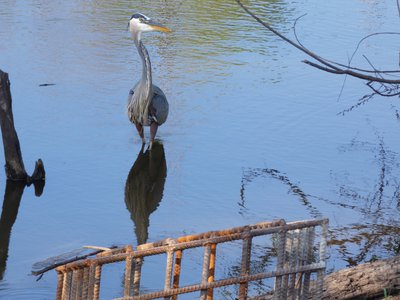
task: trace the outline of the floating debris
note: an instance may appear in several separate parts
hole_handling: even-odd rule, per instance
[[[104,247],[92,246],[84,246],[83,248],[77,249],[52,257],[46,259],[42,261],[35,263],[32,267],[32,275],[38,276],[43,274],[48,271],[58,267],[59,266],[69,263],[88,258],[88,257],[96,255],[102,252],[117,248],[117,246],[112,246],[108,248]],[[41,276],[37,279],[40,280]],[[92,250],[95,249],[95,251]]]

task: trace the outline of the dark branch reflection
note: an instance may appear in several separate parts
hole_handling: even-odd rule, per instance
[[[0,219],[0,280],[3,279],[6,268],[7,261],[11,234],[12,228],[15,222],[17,217],[20,204],[24,190],[26,186],[26,182],[18,182],[7,180],[1,216]],[[42,182],[35,183],[35,195],[39,196],[42,194],[44,186],[44,181]]]
[[[144,152],[143,146],[127,177],[125,188],[125,201],[127,209],[130,211],[132,221],[134,222],[138,246],[139,245],[147,242],[148,237],[149,217],[157,208],[163,196],[164,186],[167,174],[167,167],[163,145],[159,142],[155,142],[151,151],[148,150]]]
[[[278,180],[288,187],[289,191],[298,198],[300,202],[304,205],[309,212],[311,216],[317,218],[322,216],[321,214],[315,206],[314,207],[309,199],[310,195],[305,193],[300,187],[292,182],[289,177],[283,174],[276,169],[264,168],[252,168],[244,171],[242,177],[240,193],[241,202],[238,203],[242,210],[246,210],[245,201],[245,194],[246,186],[255,179],[259,177],[270,177]]]
[[[380,135],[375,132],[376,142],[366,142],[355,139],[338,149],[343,153],[352,152],[369,152],[371,158],[365,168],[365,174],[361,173],[353,174],[348,169],[332,172],[332,179],[336,187],[336,192],[331,199],[304,192],[300,187],[292,182],[289,177],[274,169],[253,168],[245,170],[243,174],[240,193],[240,211],[245,212],[246,206],[246,186],[258,177],[267,177],[274,178],[287,185],[291,193],[297,196],[313,217],[321,217],[318,208],[328,211],[337,212],[343,210],[348,210],[353,217],[349,220],[345,220],[345,223],[335,224],[333,219],[330,228],[330,239],[327,243],[334,249],[334,253],[349,266],[353,266],[373,260],[395,256],[400,254],[400,191],[400,185],[399,174],[400,170],[399,153],[390,150]]]
[[[397,176],[400,168],[398,160],[398,153],[391,151],[385,144],[383,138],[376,134],[378,143],[365,142],[354,140],[348,145],[341,148],[342,151],[366,151],[373,154],[374,159],[369,168],[376,171],[375,178],[360,178],[360,182],[368,182],[368,187],[351,184],[355,181],[340,175],[336,177],[339,200],[335,202],[317,198],[335,206],[348,207],[359,214],[361,221],[352,223],[347,226],[331,228],[331,246],[336,247],[342,258],[350,267],[363,262],[400,254],[400,221],[398,217],[400,208],[399,204],[400,200],[400,183]]]

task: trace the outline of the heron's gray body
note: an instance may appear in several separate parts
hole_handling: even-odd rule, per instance
[[[154,122],[158,123],[158,125],[162,125],[167,120],[169,109],[169,105],[165,95],[161,89],[157,85],[152,84],[151,90],[145,101],[140,93],[144,90],[136,87],[142,83],[138,82],[134,88],[130,90],[128,100],[128,116],[131,122],[136,124],[137,123],[141,124],[144,126],[150,126],[151,123]]]

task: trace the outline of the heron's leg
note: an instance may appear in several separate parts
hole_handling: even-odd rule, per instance
[[[158,126],[159,126],[157,122],[152,122],[150,126],[150,145],[149,150],[153,149],[152,148],[152,143],[153,143],[157,132]]]
[[[144,143],[145,145],[144,133],[143,126],[141,124],[137,123],[135,123],[135,125],[140,137],[141,137],[143,145]]]

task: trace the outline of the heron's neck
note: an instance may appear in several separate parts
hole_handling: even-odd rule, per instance
[[[137,35],[134,39],[138,52],[141,58],[143,67],[142,72],[141,85],[142,83],[145,87],[147,92],[149,93],[152,86],[152,81],[151,64],[148,52],[147,51],[140,38],[140,35]]]

